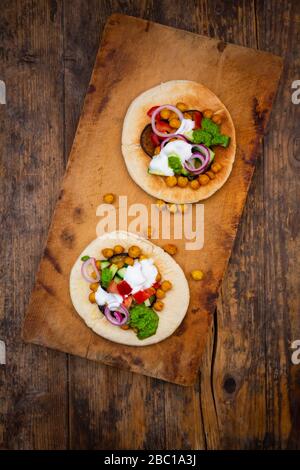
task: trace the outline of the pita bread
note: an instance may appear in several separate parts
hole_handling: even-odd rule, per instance
[[[70,294],[72,302],[77,312],[85,322],[89,328],[99,335],[109,340],[119,343],[134,346],[144,346],[160,342],[170,336],[175,331],[182,321],[188,308],[189,300],[189,287],[185,276],[179,265],[162,249],[149,241],[140,237],[135,234],[124,231],[116,231],[104,235],[96,239],[89,244],[80,255],[76,261],[71,271],[70,278]],[[139,340],[133,330],[123,330],[119,327],[112,325],[100,311],[97,305],[89,302],[88,297],[90,292],[89,283],[84,280],[81,274],[82,256],[87,255],[100,259],[102,249],[114,246],[118,244],[122,245],[126,250],[134,244],[140,247],[143,253],[149,257],[153,258],[161,274],[163,279],[171,281],[173,285],[172,290],[165,295],[164,302],[165,306],[161,313],[158,312],[159,322],[156,334],[143,340]]]
[[[153,196],[168,202],[177,203],[194,203],[209,197],[224,185],[230,174],[235,157],[236,147],[235,129],[230,115],[227,109],[214,93],[200,83],[184,80],[174,80],[159,85],[141,94],[133,101],[129,107],[124,120],[122,135],[122,151],[127,168],[132,178],[144,191]],[[166,185],[165,178],[160,176],[147,174],[150,158],[143,150],[140,144],[140,137],[143,130],[150,120],[146,113],[154,105],[172,104],[174,105],[178,102],[184,102],[188,104],[189,109],[203,110],[210,109],[214,112],[218,112],[222,117],[221,132],[231,137],[229,145],[226,149],[220,146],[215,147],[215,161],[222,164],[222,170],[207,184],[194,191],[191,187],[181,188],[177,186],[170,188]]]

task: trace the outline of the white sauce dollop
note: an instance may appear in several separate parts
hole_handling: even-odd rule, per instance
[[[183,119],[180,126],[175,133],[176,134],[180,134],[184,135],[194,129],[195,123],[193,120],[183,118]]]
[[[117,308],[121,305],[123,301],[123,297],[121,295],[113,293],[106,292],[101,286],[99,286],[95,294],[95,298],[96,302],[99,306],[107,305],[110,310],[113,311],[117,310]]]
[[[159,174],[165,176],[174,176],[174,171],[168,166],[168,156],[175,155],[179,157],[182,163],[190,158],[192,154],[192,144],[189,143],[182,140],[176,140],[174,141],[168,142],[160,152],[160,153],[152,158],[149,167],[150,173]]]
[[[158,271],[154,263],[153,259],[150,258],[139,261],[136,260],[133,266],[128,266],[126,270],[124,280],[131,286],[132,290],[132,294],[150,287],[155,283]]]

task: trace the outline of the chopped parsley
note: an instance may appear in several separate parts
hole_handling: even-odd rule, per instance
[[[181,161],[179,157],[175,155],[172,155],[168,157],[168,165],[174,172],[174,174],[179,174],[182,172],[183,168]]]
[[[209,118],[203,118],[201,122],[201,129],[197,129],[193,131],[193,142],[197,144],[203,144],[208,147],[215,145],[220,145],[226,148],[229,144],[230,140],[230,137],[220,133],[220,127],[216,124]]]

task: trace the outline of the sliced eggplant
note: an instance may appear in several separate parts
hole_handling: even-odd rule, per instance
[[[123,253],[115,255],[113,255],[110,259],[109,257],[108,261],[113,264],[118,264],[119,262],[123,262],[124,260],[128,255],[128,253]]]
[[[143,130],[141,134],[140,143],[141,146],[144,151],[148,156],[152,158],[154,154],[155,147],[152,142],[151,139],[152,128],[151,124],[148,124]]]

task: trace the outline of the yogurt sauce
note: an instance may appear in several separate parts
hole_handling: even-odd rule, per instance
[[[174,170],[168,166],[168,157],[172,155],[177,155],[180,159],[182,164],[191,157],[192,153],[192,144],[189,143],[182,140],[176,140],[167,143],[163,148],[158,155],[154,156],[151,160],[149,167],[150,172],[151,172],[165,176],[174,176]]]

